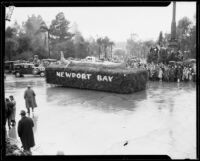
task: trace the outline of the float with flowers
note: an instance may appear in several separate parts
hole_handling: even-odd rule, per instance
[[[61,53],[60,64],[55,64],[49,65],[46,69],[46,82],[50,84],[58,85],[68,87],[83,89],[87,89],[105,91],[109,92],[122,93],[126,94],[135,92],[145,90],[148,77],[146,70],[140,69],[130,69],[126,68],[126,63],[100,62],[86,62],[67,60],[64,57],[62,51]]]

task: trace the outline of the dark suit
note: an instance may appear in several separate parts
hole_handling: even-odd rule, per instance
[[[11,122],[11,115],[13,111],[13,103],[9,101],[10,102],[6,102],[5,104],[6,112],[6,120],[8,120],[8,126],[10,130],[11,126],[10,128]]]
[[[24,116],[18,123],[18,136],[20,137],[24,150],[31,150],[29,149],[35,145],[33,130],[33,128],[34,124],[32,119],[28,117]]]

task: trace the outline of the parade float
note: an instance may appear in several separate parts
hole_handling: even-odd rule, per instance
[[[147,71],[142,69],[128,69],[126,66],[126,60],[122,63],[104,62],[89,62],[70,60],[65,59],[63,54],[61,51],[61,58],[59,64],[55,64],[49,65],[46,69],[46,82],[50,84],[60,85],[61,86],[77,88],[82,89],[88,89],[105,91],[119,93],[131,93],[146,89],[146,85],[148,77],[147,76]]]

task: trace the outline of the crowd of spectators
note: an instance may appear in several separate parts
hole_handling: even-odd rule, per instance
[[[158,63],[159,64],[151,63],[144,64],[140,63],[136,63],[134,66],[134,68],[142,68],[147,70],[148,72],[148,74],[149,80],[154,81],[158,81],[175,82],[179,82],[184,81],[182,82],[192,81],[196,81],[196,65],[195,63],[191,64],[175,64],[177,63],[172,64],[168,64]]]
[[[146,69],[148,70],[149,80],[155,81],[156,80],[171,82],[175,82],[176,81],[178,82],[183,81],[187,82],[188,81],[195,81],[196,79],[196,67],[194,63],[194,65],[190,64],[171,64],[165,65],[161,63],[159,64],[155,64],[151,63],[153,64],[147,64],[147,68]]]

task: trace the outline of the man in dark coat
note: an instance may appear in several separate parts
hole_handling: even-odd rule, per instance
[[[177,82],[181,82],[180,81],[182,77],[182,73],[180,65],[179,67],[178,65],[176,73],[177,77]]]
[[[28,117],[26,117],[26,113],[23,109],[20,113],[21,117],[21,119],[18,123],[18,136],[19,136],[22,143],[23,148],[25,152],[30,152],[31,154],[30,148],[34,146],[35,146],[34,136],[33,131],[34,124],[32,119]]]
[[[32,108],[32,112],[34,112],[34,108],[37,107],[36,101],[35,98],[36,94],[35,93],[31,88],[29,85],[24,93],[24,97],[27,110],[27,112],[30,116],[30,108]]]
[[[169,71],[169,80],[173,82],[175,81],[175,70],[173,66],[172,66]]]
[[[4,114],[5,118],[4,117],[3,122],[5,134],[7,134],[6,128],[6,124],[8,117],[7,118],[8,113],[8,109],[6,99],[5,101],[5,107],[4,105],[5,109],[5,114],[4,112],[5,116]],[[7,100],[8,100],[8,99],[7,98]]]
[[[11,128],[11,115],[13,110],[13,106],[12,102],[9,102],[11,101],[7,98],[6,98],[5,102],[5,106],[6,112],[5,110],[6,114],[6,119],[8,122],[8,126],[10,130]]]

